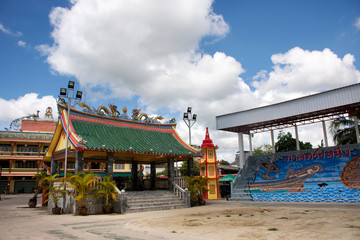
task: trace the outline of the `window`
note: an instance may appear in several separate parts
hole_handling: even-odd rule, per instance
[[[15,161],[15,168],[37,168],[38,166],[37,161],[25,161],[27,162],[19,161]]]
[[[124,170],[125,168],[125,164],[115,164],[115,169],[118,170]]]
[[[17,152],[25,153],[22,155],[37,155],[38,153],[38,145],[17,145],[17,149],[16,147]]]
[[[9,152],[11,152],[11,145],[9,144],[0,144],[0,151]]]

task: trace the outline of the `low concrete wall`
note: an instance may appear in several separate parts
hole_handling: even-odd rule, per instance
[[[99,214],[103,213],[103,208],[105,204],[105,199],[101,199],[95,198],[94,196],[92,197],[87,198],[86,202],[86,206],[88,210],[86,214]],[[71,213],[75,215],[78,215],[77,209],[78,205],[77,201],[75,201],[73,196],[66,195],[66,199],[64,211],[66,213]],[[113,211],[115,213],[125,213],[124,206],[126,206],[126,201],[125,194],[119,194],[116,202],[112,203]],[[50,209],[54,207],[54,205],[53,201],[49,201],[48,208]],[[62,198],[59,202],[59,206],[63,209],[63,200]]]

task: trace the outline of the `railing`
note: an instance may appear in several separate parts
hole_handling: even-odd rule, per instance
[[[187,186],[186,187],[186,182],[184,177],[175,177],[174,180],[175,184],[179,185],[181,188],[186,188]]]
[[[38,169],[38,168],[34,167],[36,168],[11,168],[11,173],[32,173],[36,174]],[[9,168],[2,168],[2,173],[10,173]],[[40,167],[39,170],[39,172],[43,171],[43,168]]]
[[[243,169],[239,169],[239,170],[236,176],[232,182],[232,183],[235,188],[236,185],[235,184],[237,179],[241,174],[241,170]]]
[[[0,151],[0,155],[11,155],[11,151]]]
[[[186,189],[181,188],[179,185],[174,182],[172,182],[174,193],[174,195],[178,196],[188,207],[191,207],[190,196],[190,194],[186,187]]]
[[[45,152],[18,152],[4,151],[0,151],[0,155],[9,156],[37,156],[44,156],[45,154]]]

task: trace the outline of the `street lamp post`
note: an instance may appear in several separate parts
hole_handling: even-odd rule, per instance
[[[74,98],[75,90],[74,91],[75,82],[73,81],[69,81],[68,86],[67,88],[61,88],[60,91],[60,96],[65,98],[68,99],[68,104],[67,102],[68,107],[67,118],[67,124],[66,139],[65,154],[64,173],[64,177],[66,177],[67,172],[68,152],[69,130],[70,132],[70,112],[71,108],[75,106],[81,99],[82,97],[82,93],[81,91],[77,91],[75,96]],[[63,206],[63,210],[64,212],[65,204],[65,199],[64,197]],[[72,106],[72,100],[74,100],[74,104]],[[63,188],[66,189],[66,183]]]
[[[183,119],[187,126],[188,126],[189,130],[189,144],[191,147],[191,127],[195,124],[197,116],[197,114],[193,114],[191,113],[192,109],[191,107],[188,107],[187,112],[186,111],[183,115]]]

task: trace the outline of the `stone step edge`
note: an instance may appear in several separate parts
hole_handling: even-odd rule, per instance
[[[175,206],[166,206],[150,207],[144,207],[132,208],[128,208],[127,207],[126,212],[139,212],[152,211],[163,210],[178,209],[187,208],[187,206],[183,205],[177,205]]]
[[[184,205],[184,203],[182,202],[175,202],[171,203],[147,203],[131,204],[127,204],[127,207],[131,207],[142,206],[146,207],[147,206],[151,207],[152,206],[167,206],[180,205]]]
[[[179,198],[150,198],[152,199],[141,198],[135,199],[131,198],[127,198],[127,201],[130,202],[146,201],[171,201],[182,200]]]

